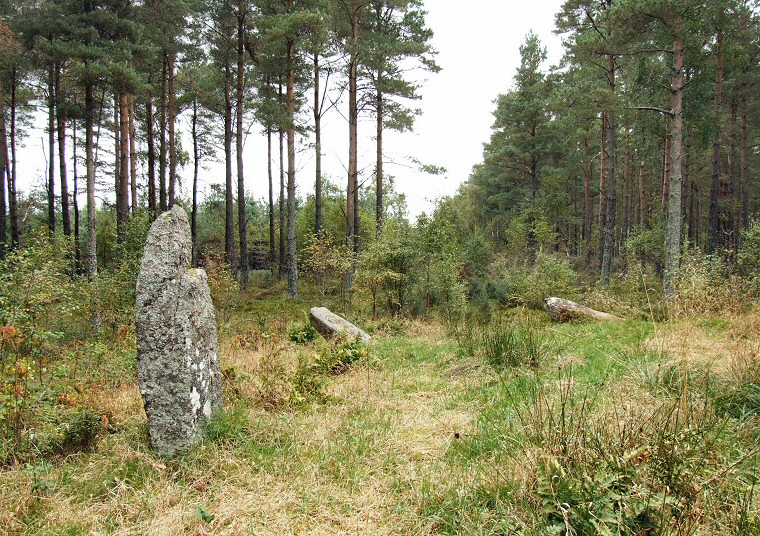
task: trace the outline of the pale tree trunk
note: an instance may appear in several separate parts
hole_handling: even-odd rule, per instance
[[[240,280],[240,287],[245,290],[248,285],[248,260],[246,208],[243,161],[243,134],[244,80],[245,52],[244,48],[245,16],[242,2],[238,2],[237,69],[236,92],[236,151],[238,202],[238,225],[240,254],[239,258]]]
[[[318,237],[321,236],[323,223],[322,206],[322,178],[321,121],[320,90],[320,76],[319,53],[315,52],[313,57],[314,69],[314,111],[315,133],[315,233]]]
[[[137,184],[137,162],[136,139],[135,110],[135,95],[131,93],[128,97],[129,143],[130,157],[130,183],[131,205],[131,210],[133,215],[137,215],[138,209]]]
[[[665,290],[666,296],[671,296],[673,292],[673,280],[679,269],[681,253],[681,210],[683,127],[684,45],[680,38],[676,38],[674,42],[673,55],[672,101],[671,142],[671,165],[667,227],[666,244],[665,279]]]
[[[275,266],[276,262],[275,245],[275,222],[273,189],[272,148],[272,127],[271,124],[267,126],[267,145],[268,163],[267,167],[268,179],[268,188],[269,234],[269,260],[270,270],[273,278],[275,275]]]
[[[585,257],[587,263],[591,261],[592,247],[593,204],[592,200],[591,189],[592,172],[593,166],[591,158],[591,147],[590,140],[587,136],[584,140],[584,161],[583,165],[584,173],[584,214],[583,237],[585,244]]]
[[[194,97],[192,105],[193,107],[191,130],[193,146],[193,175],[192,198],[191,223],[192,259],[193,266],[198,266],[199,262],[198,242],[197,233],[197,198],[199,167],[199,159],[200,161],[197,126],[198,119],[197,104],[197,97]]]
[[[732,99],[730,103],[729,167],[728,176],[728,187],[726,209],[725,236],[727,236],[730,244],[736,254],[738,246],[738,235],[740,211],[736,209],[738,205],[736,196],[739,168],[737,148],[738,122],[738,104],[736,99]]]
[[[225,131],[224,138],[225,164],[225,250],[226,260],[230,268],[235,269],[234,223],[234,208],[232,176],[232,111],[231,88],[231,70],[229,65],[225,65],[225,106],[224,127]]]
[[[286,236],[286,218],[285,195],[285,175],[284,152],[284,133],[282,127],[278,128],[279,144],[279,182],[280,186],[279,191],[279,199],[278,203],[279,215],[279,267],[278,274],[279,280],[283,278],[286,272],[286,254],[285,250]],[[278,86],[278,102],[282,103],[284,98],[281,80]]]
[[[622,233],[622,237],[623,243],[628,237],[630,223],[631,201],[630,188],[631,190],[631,163],[632,159],[630,139],[630,129],[627,125],[625,128],[625,147],[623,187],[623,210]]]
[[[97,240],[95,194],[95,163],[93,142],[94,90],[92,84],[87,84],[85,91],[85,124],[86,132],[85,143],[87,178],[87,207],[88,229],[87,275],[90,282],[95,284],[97,280]],[[97,293],[93,290],[93,300],[91,304],[91,323],[94,328],[100,327],[99,309],[95,297]]]
[[[56,82],[55,86],[56,102],[57,135],[58,139],[59,169],[61,196],[60,194],[63,231],[65,236],[70,236],[72,233],[67,175],[66,144],[66,116],[63,104],[64,99],[61,84],[61,69],[56,69]]]
[[[148,94],[146,104],[146,117],[148,157],[148,207],[151,220],[155,218],[157,210],[156,188],[155,165],[155,143],[154,139],[155,135],[154,121],[153,98],[152,94]]]
[[[669,193],[671,169],[671,146],[672,142],[670,134],[671,127],[671,119],[669,115],[665,115],[665,136],[663,154],[662,196],[662,209],[665,219],[667,219],[669,198]]]
[[[18,78],[18,74],[15,68],[11,72],[11,89],[10,112],[10,147],[11,151],[10,166],[10,170],[8,174],[8,202],[11,237],[11,243],[12,247],[18,246],[20,242],[20,235],[18,213],[17,178],[16,137],[17,92]]]
[[[616,215],[616,196],[617,192],[616,179],[616,120],[614,111],[610,108],[607,112],[606,145],[607,155],[606,159],[607,171],[607,196],[601,274],[601,285],[608,285],[610,281],[610,275],[614,251]],[[615,72],[615,60],[611,54],[608,58],[608,77],[610,94],[614,97],[616,89]]]
[[[746,230],[749,226],[749,197],[748,174],[749,157],[748,138],[748,111],[746,95],[742,95],[741,100],[742,115],[741,124],[741,134],[740,143],[741,147],[740,180],[741,227]]]
[[[48,224],[50,237],[52,238],[55,232],[56,226],[55,203],[55,131],[55,74],[56,70],[55,65],[51,63],[48,68],[48,169],[47,186],[48,208]]]
[[[0,78],[0,260],[4,260],[6,255],[7,233],[7,221],[6,212],[7,208],[6,195],[6,177],[9,175],[8,170],[8,159],[7,134],[5,121],[4,98],[2,82],[2,78]]]
[[[126,223],[129,217],[129,139],[128,96],[122,93],[119,98],[120,135],[119,148],[120,153],[119,164],[119,178],[118,183],[119,193],[117,207],[117,234],[119,243],[123,243],[126,238]]]
[[[381,91],[378,90],[375,97],[376,101],[376,190],[376,218],[377,234],[379,237],[382,230],[384,213],[383,184],[384,179],[383,172],[383,97]],[[379,70],[377,73],[377,81],[379,85],[382,74]]]
[[[160,129],[159,142],[159,207],[161,213],[167,210],[166,172],[167,164],[166,130],[167,124],[167,81],[168,59],[168,54],[165,50],[163,53],[161,90],[159,127]]]
[[[77,273],[81,273],[81,262],[80,219],[80,214],[78,198],[79,188],[78,178],[77,135],[77,123],[73,120],[72,139],[73,165],[73,194],[72,199],[73,203],[74,223],[75,260],[75,266]]]
[[[177,153],[175,129],[176,119],[176,99],[174,86],[175,78],[174,68],[176,52],[172,51],[169,55],[168,60],[168,79],[167,83],[168,89],[168,125],[169,147],[169,177],[168,208],[172,208],[175,202],[175,195],[177,176]]]
[[[295,43],[289,40],[287,50],[288,65],[287,86],[287,101],[289,117],[287,136],[288,170],[288,182],[287,189],[288,198],[287,202],[288,206],[288,293],[291,298],[298,298],[298,278],[296,249],[296,210],[295,187],[296,183],[295,168],[295,98],[294,90],[295,82]],[[288,3],[292,8],[292,0]]]
[[[639,191],[639,224],[642,229],[646,228],[647,224],[647,206],[646,183],[646,133],[643,133],[643,139],[641,157],[641,161],[639,171],[638,187]]]
[[[347,198],[347,218],[348,242],[355,254],[359,249],[358,206],[358,107],[357,97],[358,93],[357,81],[358,75],[358,65],[357,48],[359,37],[359,8],[353,7],[351,26],[352,30],[351,43],[351,53],[349,61],[349,152]]]
[[[721,124],[722,91],[724,74],[723,67],[723,32],[718,32],[716,39],[716,74],[714,100],[715,125],[716,131],[712,145],[712,170],[710,198],[707,252],[712,254],[721,246],[720,227],[720,216],[719,197],[721,177],[720,178]]]
[[[602,112],[601,142],[600,165],[599,196],[599,203],[598,226],[599,234],[597,240],[597,256],[600,269],[603,260],[604,242],[606,219],[607,193],[607,119],[606,112]]]

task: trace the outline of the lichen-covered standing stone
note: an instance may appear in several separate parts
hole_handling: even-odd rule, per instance
[[[201,433],[202,423],[222,407],[220,363],[215,315],[204,270],[190,268],[191,252],[191,236],[187,215],[181,207],[175,206],[172,210],[161,214],[153,224],[148,235],[136,288],[136,322],[138,357],[138,382],[148,420],[148,427],[152,447],[162,455],[172,456],[192,446]]]

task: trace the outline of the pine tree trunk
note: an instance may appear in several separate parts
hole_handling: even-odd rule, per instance
[[[4,260],[6,255],[7,235],[7,219],[6,212],[7,208],[6,193],[6,179],[9,175],[8,170],[9,166],[6,123],[5,125],[4,95],[2,81],[0,76],[0,260]]]
[[[191,129],[193,148],[193,175],[192,198],[191,223],[192,259],[192,266],[199,266],[199,259],[197,229],[197,212],[198,208],[197,201],[198,179],[199,173],[199,159],[200,161],[197,128],[198,117],[197,106],[197,97],[194,97],[192,104],[192,118]]]
[[[630,197],[631,183],[631,163],[632,159],[630,137],[630,129],[626,125],[625,132],[625,147],[623,187],[623,210],[622,233],[622,239],[624,243],[627,240],[629,231],[630,221],[631,195]]]
[[[591,185],[593,164],[591,157],[591,145],[590,140],[587,136],[584,140],[584,162],[583,166],[584,172],[584,214],[583,237],[585,244],[585,254],[586,262],[590,264],[592,252],[592,237],[593,215],[593,205],[591,191]]]
[[[229,65],[225,65],[225,109],[224,124],[225,178],[225,250],[226,260],[230,268],[235,269],[234,223],[234,209],[233,190],[232,167],[232,111],[231,88],[231,70]]]
[[[376,232],[379,237],[382,230],[384,213],[383,192],[383,116],[384,112],[383,105],[383,97],[382,92],[378,89],[375,96],[376,102],[376,198]],[[382,73],[378,70],[377,75],[377,84],[380,85]]]
[[[123,243],[126,238],[126,224],[129,218],[129,125],[128,98],[126,94],[119,95],[119,116],[120,120],[119,125],[120,129],[119,150],[120,152],[118,182],[119,193],[117,207],[117,235],[119,243]]]
[[[667,219],[668,214],[669,194],[671,167],[671,148],[672,142],[670,132],[672,128],[671,123],[670,116],[665,116],[665,136],[663,154],[663,165],[662,188],[662,208],[665,219]]]
[[[48,218],[48,226],[51,239],[55,233],[56,225],[55,202],[55,134],[56,130],[55,125],[55,74],[56,70],[55,65],[51,63],[48,67],[48,169],[47,184]]]
[[[349,62],[349,118],[349,150],[347,196],[347,228],[348,242],[354,253],[358,253],[359,248],[358,227],[357,229],[358,217],[358,106],[357,100],[358,92],[357,82],[358,76],[358,65],[357,48],[359,36],[359,12],[357,7],[353,9],[351,25],[352,30],[351,43],[351,52]]]
[[[597,240],[597,257],[600,269],[603,260],[604,242],[606,219],[607,189],[607,146],[607,119],[606,112],[602,112],[601,141],[600,164],[599,201],[598,228],[599,232]]]
[[[151,220],[155,218],[157,211],[156,186],[155,167],[155,143],[154,139],[155,135],[154,121],[153,98],[152,94],[148,94],[146,104],[147,149],[148,148],[147,158],[148,160],[148,207]]]
[[[641,161],[639,171],[638,188],[639,192],[639,224],[642,230],[647,228],[647,206],[646,183],[646,134],[644,131],[643,136],[641,156]]]
[[[738,160],[737,146],[738,124],[738,104],[736,99],[732,99],[729,106],[730,110],[729,164],[728,171],[728,191],[726,207],[726,235],[729,240],[729,244],[733,249],[736,254],[738,247],[738,235],[740,211],[736,210],[739,205],[740,200],[736,197],[739,170],[740,166]]]
[[[279,279],[284,278],[286,271],[286,253],[285,249],[286,237],[286,218],[285,195],[285,175],[284,152],[284,132],[281,126],[278,130],[279,142],[279,160],[280,186],[278,207],[279,209],[279,267],[278,273]],[[283,102],[283,93],[282,84],[280,83],[278,92],[279,98],[279,102]]]
[[[740,150],[741,154],[740,173],[740,179],[741,227],[745,230],[749,228],[749,196],[748,173],[749,158],[748,137],[748,108],[746,95],[742,95],[741,100],[742,117],[741,122]]]
[[[320,76],[319,55],[316,51],[313,56],[314,70],[314,111],[315,133],[315,232],[318,237],[321,237],[323,224],[322,205],[322,178],[321,137],[321,118],[322,112],[320,104]]]
[[[93,127],[94,105],[93,86],[88,84],[85,89],[85,104],[86,136],[85,140],[87,189],[88,246],[87,263],[87,274],[90,281],[94,281],[97,276],[97,251],[96,228],[95,183],[95,167],[93,141]]]
[[[275,233],[275,222],[273,189],[272,148],[272,128],[271,124],[267,126],[267,145],[268,161],[267,170],[268,174],[269,214],[269,263],[272,277],[275,277],[276,270]]]
[[[135,95],[131,93],[128,97],[129,143],[130,157],[130,185],[131,211],[133,215],[137,215],[138,209],[137,184],[137,162],[136,139],[135,108]]]
[[[238,202],[238,222],[240,257],[239,267],[240,271],[240,285],[242,289],[246,289],[248,285],[248,260],[246,208],[243,161],[243,116],[245,71],[244,73],[245,59],[244,41],[245,37],[245,15],[242,2],[238,2],[237,67],[236,94],[236,151]]]
[[[60,68],[56,70],[55,84],[56,106],[57,131],[58,143],[59,165],[60,183],[61,195],[60,195],[62,218],[63,231],[65,236],[71,236],[72,232],[70,213],[69,194],[67,176],[66,143],[66,117],[63,105],[64,101],[61,84],[61,72]]]
[[[168,60],[168,79],[167,83],[168,87],[168,125],[169,147],[169,174],[168,209],[172,208],[175,202],[175,195],[177,176],[177,151],[175,130],[176,118],[176,98],[174,85],[175,79],[175,73],[174,71],[176,52],[172,51],[169,55]]]
[[[167,211],[167,197],[166,182],[167,160],[166,132],[167,124],[167,81],[168,59],[168,54],[165,50],[162,55],[162,73],[159,130],[160,128],[159,143],[159,202],[160,212]]]
[[[17,99],[18,74],[15,68],[11,70],[11,89],[10,112],[10,145],[11,151],[10,166],[10,170],[8,174],[8,203],[11,237],[11,244],[14,248],[18,246],[20,242],[20,234],[18,214],[17,181],[16,135]]]
[[[671,296],[673,292],[673,284],[680,265],[681,249],[681,239],[682,165],[683,131],[684,45],[680,38],[674,40],[672,91],[671,104],[672,113],[671,130],[671,165],[666,242],[665,283],[665,296]]]
[[[73,203],[74,223],[75,262],[75,269],[76,273],[81,273],[81,255],[80,212],[78,200],[78,164],[77,149],[78,145],[77,140],[77,123],[73,120],[72,141],[73,163],[73,194],[72,199]]]
[[[295,45],[293,41],[288,41],[287,55],[288,61],[287,92],[287,99],[289,119],[287,135],[288,171],[287,199],[288,209],[288,293],[291,298],[298,298],[298,276],[296,250],[296,207],[295,188],[296,184],[295,169],[295,88]],[[292,0],[288,3],[292,8]]]
[[[616,204],[617,195],[616,174],[616,152],[617,148],[616,135],[616,120],[615,113],[611,108],[607,113],[606,146],[607,155],[606,159],[607,171],[607,196],[605,222],[603,252],[601,270],[601,285],[608,285],[610,281],[610,275],[614,253],[616,216],[617,209]],[[615,69],[614,57],[610,55],[608,59],[608,77],[610,94],[614,97],[616,92]]]
[[[710,199],[707,252],[712,254],[721,247],[720,225],[720,213],[719,198],[721,177],[720,176],[721,126],[722,91],[724,74],[723,69],[723,32],[718,32],[716,39],[716,78],[715,83],[714,106],[716,134],[713,138],[712,169]]]

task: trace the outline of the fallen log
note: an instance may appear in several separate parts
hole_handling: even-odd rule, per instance
[[[350,338],[358,337],[365,344],[369,344],[372,340],[371,336],[356,326],[345,319],[333,313],[328,309],[324,307],[314,307],[310,309],[310,323],[315,329],[327,339],[333,338],[341,333],[345,333]]]
[[[621,318],[604,312],[598,311],[571,301],[556,297],[550,297],[545,300],[545,308],[554,322],[565,322],[584,319],[590,319],[604,321],[613,321],[622,320]]]

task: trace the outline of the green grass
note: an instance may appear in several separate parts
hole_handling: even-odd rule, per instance
[[[581,535],[609,530],[614,534],[694,534],[755,533],[760,525],[756,492],[758,442],[757,375],[750,366],[737,378],[718,375],[701,364],[679,363],[647,342],[655,334],[650,323],[632,320],[615,323],[550,324],[544,314],[515,310],[502,314],[495,335],[534,333],[546,341],[537,359],[520,355],[527,343],[512,347],[509,361],[496,362],[478,342],[491,327],[478,324],[469,339],[446,337],[440,326],[415,326],[399,321],[375,322],[376,341],[367,353],[338,373],[307,366],[329,347],[323,340],[290,342],[289,329],[304,323],[311,299],[283,300],[284,286],[256,287],[230,303],[231,315],[220,330],[223,347],[235,353],[235,374],[228,378],[226,408],[208,424],[204,440],[191,451],[167,461],[150,452],[144,418],[130,378],[134,371],[132,346],[110,355],[111,343],[91,344],[76,351],[78,367],[92,368],[85,377],[96,389],[86,405],[98,415],[112,396],[126,404],[112,415],[112,430],[98,429],[95,447],[0,470],[0,500],[14,516],[0,519],[0,532],[29,535],[100,533],[278,533],[507,534],[564,534],[568,524]],[[293,403],[288,392],[271,393],[283,403],[268,406],[253,394],[266,373],[278,377],[272,388],[288,391],[297,369],[314,381],[303,399]],[[716,319],[698,328],[717,340],[728,335],[731,327]],[[58,371],[62,382],[73,370],[71,363]],[[255,363],[268,359],[277,366],[268,370]],[[56,384],[55,396],[67,391]]]

